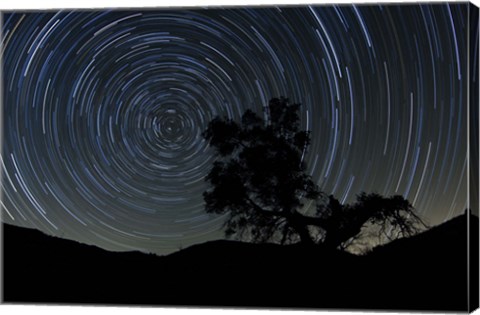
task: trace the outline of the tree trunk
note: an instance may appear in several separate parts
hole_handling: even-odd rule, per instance
[[[256,204],[253,200],[249,198],[248,200],[250,204],[257,212],[267,216],[277,216],[285,218],[288,222],[291,227],[293,227],[298,234],[300,238],[302,243],[310,245],[314,244],[313,240],[307,227],[310,225],[321,227],[324,222],[324,220],[320,218],[311,217],[303,215],[296,211],[292,213],[288,211],[266,211]]]
[[[290,223],[300,237],[302,244],[311,245],[315,244],[312,238],[308,229],[308,225],[306,225],[303,219],[305,217],[301,214],[295,211],[291,217],[290,218]]]
[[[307,226],[298,226],[300,227],[295,227],[295,229],[298,233],[300,237],[302,244],[311,245],[315,244],[314,243],[312,239],[308,230]]]

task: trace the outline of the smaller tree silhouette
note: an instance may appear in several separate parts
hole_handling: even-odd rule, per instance
[[[362,230],[369,227],[373,227],[370,236],[382,237],[390,241],[397,238],[413,236],[422,230],[428,227],[419,216],[415,213],[415,210],[408,200],[399,195],[388,197],[384,197],[375,193],[367,194],[362,192],[357,198],[356,203],[352,205],[348,204],[343,205],[331,195],[328,198],[328,202],[318,206],[317,213],[323,220],[322,227],[325,232],[323,242],[326,246],[333,248],[346,248],[362,236]]]

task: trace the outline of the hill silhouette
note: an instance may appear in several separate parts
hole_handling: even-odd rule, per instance
[[[253,244],[222,240],[195,245],[167,256],[159,256],[137,252],[111,252],[95,247],[46,235],[39,231],[3,224],[3,300],[8,303],[91,304],[221,306],[344,309],[468,311],[478,304],[478,238],[473,237],[470,246],[477,251],[470,256],[473,273],[469,277],[467,271],[467,215],[463,215],[409,239],[401,239],[375,249],[367,255],[359,256],[329,249],[316,245],[297,245]],[[470,216],[470,234],[478,236],[478,217]],[[467,296],[468,278],[472,287],[477,289],[468,301]]]
[[[390,275],[383,283],[385,285],[396,283],[404,289],[404,298],[409,299],[423,299],[430,304],[440,303],[448,310],[461,310],[457,308],[462,304],[471,311],[478,307],[479,295],[479,221],[477,216],[466,213],[431,229],[414,237],[396,240],[386,245],[375,248],[368,256],[372,263],[378,265],[378,270]],[[394,263],[396,267],[396,273],[389,272],[389,268],[380,266],[389,266]],[[468,287],[472,288],[468,297]],[[442,300],[442,302],[435,302],[435,299]],[[468,256],[468,245],[471,249]],[[471,236],[468,241],[468,232]],[[414,277],[418,280],[413,282]]]

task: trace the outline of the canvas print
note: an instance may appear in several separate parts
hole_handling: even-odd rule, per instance
[[[478,189],[479,45],[478,8],[467,2],[438,3],[317,5],[50,10],[4,10],[1,14],[1,140],[2,302],[17,304],[193,306],[335,310],[472,311],[478,307]]]

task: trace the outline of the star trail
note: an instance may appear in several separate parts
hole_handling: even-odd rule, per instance
[[[114,250],[138,250],[165,254],[193,244],[223,237],[222,224],[226,218],[205,213],[202,195],[207,186],[204,179],[216,157],[201,135],[211,118],[222,116],[238,120],[247,108],[259,112],[271,97],[284,96],[302,104],[302,126],[312,132],[312,143],[304,157],[309,173],[324,192],[335,195],[341,202],[352,202],[359,192],[377,192],[384,195],[400,194],[409,199],[429,224],[437,224],[462,213],[467,207],[468,88],[470,76],[468,54],[470,45],[478,52],[478,42],[468,43],[472,31],[478,39],[478,27],[470,29],[468,3],[412,5],[363,5],[189,9],[48,11],[2,12],[3,99],[2,190],[2,221],[36,228],[51,234]],[[306,204],[305,211],[313,208],[314,204]]]

